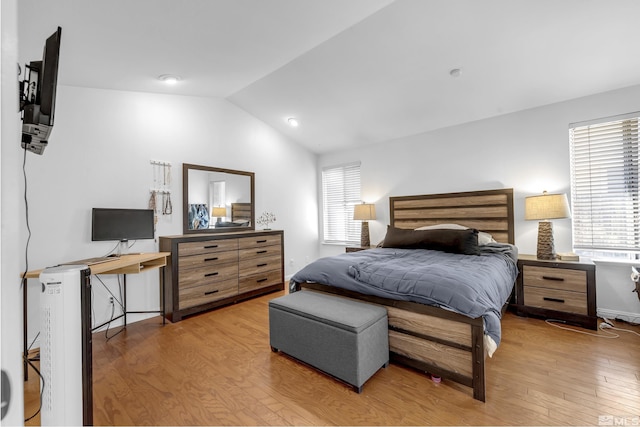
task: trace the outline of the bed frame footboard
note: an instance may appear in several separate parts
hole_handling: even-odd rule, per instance
[[[385,306],[388,312],[389,326],[389,347],[391,360],[418,370],[442,377],[473,389],[473,398],[484,402],[486,397],[485,388],[485,356],[483,323],[482,318],[472,319],[450,311],[413,302],[394,300],[362,294],[318,283],[306,283],[298,284],[291,282],[290,293],[301,290],[323,292]]]

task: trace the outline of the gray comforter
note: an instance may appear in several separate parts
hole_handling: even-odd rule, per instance
[[[486,333],[495,341],[496,345],[500,343],[501,331],[500,323],[501,309],[510,296],[517,274],[517,248],[513,245],[493,243],[481,247],[481,255],[463,255],[432,250],[416,249],[379,248],[322,258],[306,266],[291,278],[293,283],[314,282],[342,288],[366,294],[399,300],[406,300],[441,307],[474,318],[483,316]]]

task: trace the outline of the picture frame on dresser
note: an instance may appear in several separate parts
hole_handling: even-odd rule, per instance
[[[519,274],[516,281],[516,296],[515,313],[520,316],[531,316],[560,322],[583,327],[588,329],[597,330],[596,275],[595,263],[588,261],[544,260],[537,259],[535,255],[520,254],[518,258],[518,266]]]

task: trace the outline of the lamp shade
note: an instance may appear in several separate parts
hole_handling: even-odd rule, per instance
[[[566,194],[549,194],[545,191],[542,195],[526,197],[525,200],[525,220],[544,220],[568,218],[570,217],[570,209],[568,200]]]
[[[226,215],[226,208],[224,207],[213,207],[211,216],[216,217],[225,217]]]
[[[354,205],[354,215],[353,219],[356,220],[364,220],[362,221],[374,220],[376,219],[375,206],[374,204],[366,204]]]

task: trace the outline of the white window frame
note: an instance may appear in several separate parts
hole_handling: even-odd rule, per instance
[[[323,244],[358,244],[360,240],[361,223],[352,219],[354,205],[361,203],[361,185],[360,162],[346,164],[323,167],[321,176],[322,196],[322,228]]]
[[[576,253],[593,258],[611,258],[621,260],[636,260],[640,258],[640,196],[639,192],[640,164],[640,150],[639,133],[640,111],[623,115],[570,124],[569,133],[571,160],[571,175],[573,246]]]

